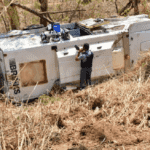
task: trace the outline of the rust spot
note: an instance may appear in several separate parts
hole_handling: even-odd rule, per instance
[[[37,83],[38,81],[38,84],[43,84],[48,82],[46,68],[46,61],[44,60],[38,60],[40,61],[36,61],[25,63],[23,63],[19,64],[19,66],[21,73],[20,71],[20,76],[21,86],[24,87],[31,86],[35,86]]]
[[[129,60],[130,58],[130,57],[127,53],[124,57],[125,60]]]
[[[4,57],[7,57],[7,54],[3,54]]]

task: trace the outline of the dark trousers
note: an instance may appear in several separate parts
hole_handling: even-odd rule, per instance
[[[91,76],[92,68],[81,68],[80,79],[80,88],[82,89],[86,88],[85,87],[84,83],[86,83],[86,85],[91,85]]]

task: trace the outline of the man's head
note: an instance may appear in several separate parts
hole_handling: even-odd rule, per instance
[[[86,42],[83,46],[83,48],[85,51],[89,50],[89,44],[87,43]]]

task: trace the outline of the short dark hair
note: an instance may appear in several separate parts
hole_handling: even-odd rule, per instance
[[[87,50],[89,50],[89,44],[87,43],[85,43],[83,47]]]

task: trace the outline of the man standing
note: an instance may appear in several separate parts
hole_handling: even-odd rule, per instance
[[[91,78],[92,66],[93,58],[94,54],[89,50],[89,44],[87,43],[85,43],[83,47],[83,49],[79,49],[78,53],[75,59],[77,61],[81,60],[81,66],[80,81],[80,88],[81,90],[85,88],[84,84],[86,81],[86,85],[89,85],[87,84],[91,85]]]

